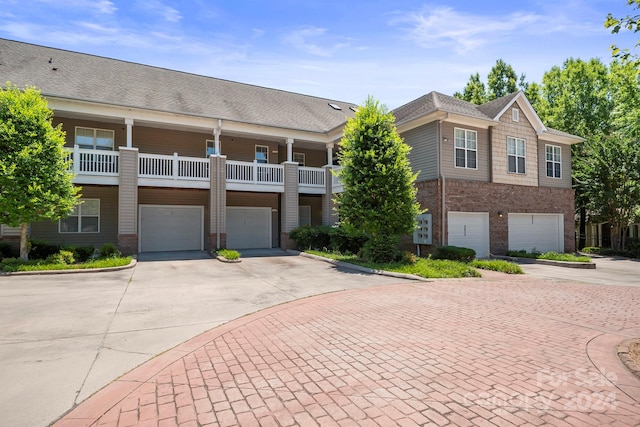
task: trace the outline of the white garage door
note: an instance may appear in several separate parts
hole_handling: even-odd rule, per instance
[[[564,252],[564,223],[563,214],[526,214],[508,213],[508,228],[509,250],[525,250],[529,252],[535,251],[542,252],[554,251],[559,252]]]
[[[448,245],[470,248],[475,250],[477,258],[488,258],[490,253],[489,244],[489,217],[488,213],[455,212],[448,212]]]
[[[204,237],[203,206],[181,206],[159,205],[140,205],[139,212],[140,223],[139,244],[141,252],[173,251],[188,250],[204,250]]]
[[[227,248],[234,249],[271,248],[271,207],[227,207],[226,214]]]

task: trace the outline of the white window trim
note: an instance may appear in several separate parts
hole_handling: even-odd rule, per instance
[[[527,166],[526,165],[526,140],[523,138],[507,136],[507,172],[511,174],[522,175],[526,175]],[[509,171],[509,162],[508,160],[510,156],[514,156],[516,159],[515,165],[516,167],[516,171]],[[509,144],[509,140],[513,140],[516,144],[516,154],[509,154],[509,150],[508,148]],[[523,155],[517,155],[517,142],[522,140],[523,144],[524,151]],[[524,158],[524,171],[518,171],[518,158]]]
[[[560,146],[548,144],[545,144],[545,173],[548,178],[558,179],[562,179],[562,149]],[[554,176],[549,176],[547,167],[548,163],[556,164],[560,164],[560,176],[556,177],[554,172]],[[547,155],[547,149],[550,148],[558,149],[559,153],[559,161],[553,160],[548,160]],[[553,150],[551,155],[554,155]],[[555,167],[553,169],[555,172]]]
[[[259,146],[260,148],[264,148],[266,153],[266,164],[270,163],[269,162],[269,147],[264,145],[255,145],[254,152],[254,158],[256,161],[258,160],[257,155]]]
[[[517,108],[513,108],[512,111],[512,120],[515,122],[519,122],[520,116],[520,110]]]
[[[460,128],[454,128],[454,144],[453,142],[454,154],[453,162],[455,168],[461,169],[478,170],[478,138],[477,131]],[[456,147],[456,130],[465,131],[465,147]],[[456,151],[459,149],[465,151],[465,166],[458,166],[456,163]],[[475,134],[476,148],[474,149],[467,148],[467,143],[468,141],[467,134],[471,132]],[[476,166],[472,168],[468,166],[468,152],[470,151],[475,152],[476,158]]]
[[[78,145],[77,140],[78,129],[84,129],[93,131],[93,149],[96,150],[97,138],[97,131],[103,131],[111,133],[112,137],[111,139],[112,141],[111,151],[115,151],[115,131],[111,129],[107,129],[97,128],[82,126],[76,126],[75,128],[74,141],[74,145]],[[108,151],[107,149],[103,151]]]
[[[305,153],[295,152],[293,152],[292,155],[292,161],[294,162],[298,162],[300,166],[305,166],[306,164],[306,158]],[[296,160],[296,156],[301,156],[302,161],[300,161]]]
[[[78,215],[70,215],[66,218],[73,216],[78,216],[78,231],[63,231],[61,226],[63,219],[59,219],[58,230],[58,234],[99,234],[100,232],[101,215],[100,214],[101,209],[100,206],[100,199],[80,199],[80,203],[78,206]],[[82,231],[82,208],[83,202],[88,201],[97,201],[98,203],[97,226],[98,224],[97,231]],[[86,217],[95,217],[95,215],[83,215]]]
[[[209,139],[208,138],[205,142],[205,149],[206,157],[209,157],[210,154],[208,152],[209,147],[209,143],[211,143],[211,145],[214,151],[215,151],[215,140]],[[220,141],[219,143],[219,147],[220,153],[222,150],[222,146],[221,148],[222,143]],[[211,153],[214,154],[221,154],[219,153]]]

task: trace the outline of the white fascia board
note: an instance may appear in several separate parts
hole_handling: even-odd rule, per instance
[[[133,120],[134,124],[146,123],[160,127],[173,127],[205,130],[211,132],[219,126],[219,118],[214,118],[186,115],[160,111],[147,110],[106,104],[100,104],[84,101],[51,97],[46,98],[50,108],[56,111],[96,117],[124,122],[125,119]],[[226,120],[222,119],[222,133],[228,132],[280,139],[290,138],[312,142],[318,142],[324,144],[334,141],[333,136],[327,134],[294,129],[290,129]]]
[[[574,136],[567,136],[554,134],[547,132],[543,132],[538,135],[540,142],[550,142],[568,145],[573,145],[585,141],[585,139],[580,137]]]
[[[521,110],[532,125],[537,133],[540,134],[546,130],[545,126],[522,91],[519,91],[517,95],[498,113],[494,119],[498,120],[503,114],[515,104],[519,98],[523,103],[525,108]]]
[[[487,129],[492,126],[496,126],[500,122],[497,120],[491,120],[483,119],[461,115],[453,113],[449,113],[443,121],[460,125],[464,125],[483,129]]]

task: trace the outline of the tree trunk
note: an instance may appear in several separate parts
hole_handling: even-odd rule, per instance
[[[582,250],[586,245],[586,207],[582,206],[584,207],[580,207],[579,218],[579,231],[578,250]]]
[[[28,261],[28,257],[27,234],[27,223],[22,223],[20,226],[20,259],[24,261]]]

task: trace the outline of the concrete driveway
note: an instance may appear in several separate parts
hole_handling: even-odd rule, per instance
[[[201,333],[231,320],[262,309],[304,297],[341,290],[403,282],[399,279],[337,269],[329,264],[277,251],[247,251],[241,263],[229,264],[212,259],[205,252],[149,254],[143,255],[135,268],[118,272],[52,275],[48,276],[0,276],[0,421],[0,425],[19,427],[45,426],[101,388],[128,371],[157,355]]]

